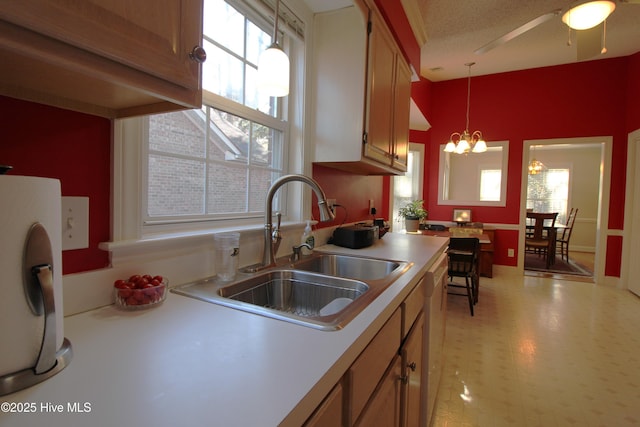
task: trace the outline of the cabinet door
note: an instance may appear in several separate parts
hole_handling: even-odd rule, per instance
[[[304,427],[336,427],[342,425],[342,406],[343,390],[341,385],[339,382],[321,404],[310,418],[305,422]]]
[[[368,426],[391,427],[399,427],[401,418],[401,390],[402,384],[401,377],[402,371],[401,358],[397,355],[364,410],[361,416],[355,424],[355,426],[370,427]]]
[[[371,32],[369,36],[369,51],[368,94],[369,98],[367,104],[367,139],[364,148],[364,156],[371,159],[391,166],[393,126],[394,90],[394,81],[396,61],[396,52],[395,43],[391,35],[386,28],[384,23],[376,11],[371,10]]]
[[[353,423],[359,417],[393,358],[397,355],[401,339],[401,310],[398,308],[348,370],[347,375],[350,387],[348,399],[350,403],[349,423]]]
[[[411,96],[411,71],[408,65],[402,56],[398,53],[396,62],[395,85],[395,102],[393,130],[394,135],[393,162],[392,166],[396,169],[403,171],[407,170],[409,139],[410,98]]]
[[[120,0],[59,0],[54,2],[49,0],[27,0],[21,1],[1,0],[2,19],[52,38],[131,67],[187,88],[197,89],[199,85],[199,65],[194,61],[189,60],[189,53],[193,47],[200,44],[202,0],[146,0],[142,1]]]
[[[424,315],[422,312],[416,321],[402,349],[403,378],[405,383],[403,393],[403,406],[404,410],[402,423],[403,427],[420,427],[422,403],[423,354],[424,332]]]

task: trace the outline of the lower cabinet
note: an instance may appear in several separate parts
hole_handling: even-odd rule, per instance
[[[397,354],[386,372],[355,425],[365,427],[373,426],[388,427],[401,427],[401,420],[403,409],[401,395],[403,385],[402,376],[402,358]]]
[[[422,312],[413,326],[401,349],[403,373],[401,379],[403,383],[403,392],[402,399],[403,403],[402,422],[402,427],[417,427],[421,425],[425,405],[423,381],[423,373],[426,369],[423,365],[423,348],[425,344],[424,335],[424,315]]]
[[[339,382],[307,421],[304,425],[318,427],[354,426],[407,427],[416,427],[428,425],[427,404],[427,376],[428,370],[429,335],[430,329],[426,321],[426,313],[431,295],[427,296],[424,278],[419,282],[349,368]],[[435,345],[442,346],[441,334],[431,342]],[[441,306],[440,296],[442,291],[435,296],[439,301],[434,305]]]
[[[342,385],[338,383],[314,412],[304,425],[306,427],[334,427],[342,425],[343,409],[343,390]]]

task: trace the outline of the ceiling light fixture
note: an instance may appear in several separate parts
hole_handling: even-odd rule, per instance
[[[277,42],[279,13],[279,0],[276,0],[274,30],[272,39],[272,43],[260,56],[258,62],[258,86],[261,92],[274,97],[281,97],[289,94],[289,87],[290,65],[289,59]]]
[[[567,11],[562,17],[562,21],[574,30],[584,30],[592,28],[603,22],[614,10],[616,6],[613,1],[590,1],[586,2],[581,2]]]
[[[445,152],[453,152],[459,154],[466,154],[470,152],[479,153],[487,151],[487,145],[483,138],[481,131],[477,130],[470,134],[468,130],[469,126],[470,91],[471,83],[471,67],[476,63],[474,62],[464,64],[469,67],[467,98],[466,123],[465,129],[461,134],[457,132],[452,133],[449,140],[444,149]]]
[[[529,164],[528,167],[528,174],[531,175],[536,175],[542,172],[546,169],[546,166],[535,158],[535,146],[532,146],[532,159]]]

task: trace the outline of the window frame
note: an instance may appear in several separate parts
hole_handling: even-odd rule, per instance
[[[151,239],[160,246],[168,242],[175,244],[176,239],[204,235],[227,230],[262,230],[264,226],[264,214],[259,214],[240,218],[234,217],[209,221],[187,221],[183,223],[155,224],[151,227],[145,227],[142,222],[144,205],[141,198],[146,170],[142,167],[142,163],[146,145],[144,119],[139,117],[118,119],[112,122],[113,135],[112,162],[113,171],[112,180],[112,241],[101,244],[101,248],[111,251],[118,250],[125,254],[130,252],[126,247],[146,246]],[[283,31],[289,35],[282,45],[288,54],[291,62],[291,91],[286,102],[278,102],[282,117],[287,117],[288,126],[283,137],[289,140],[283,155],[283,161],[287,166],[284,173],[298,173],[310,175],[311,169],[311,161],[308,157],[311,150],[304,148],[304,96],[305,90],[306,52],[308,41],[284,28]],[[284,201],[282,208],[284,227],[305,223],[303,219],[311,217],[311,193],[309,189],[295,184],[290,184],[282,188],[279,192]],[[235,104],[218,95],[203,91],[203,100],[215,99],[214,107],[234,114],[239,114]],[[256,1],[255,8],[264,11],[264,7]],[[242,0],[241,4],[246,6],[247,2]],[[248,14],[251,18],[255,12]]]

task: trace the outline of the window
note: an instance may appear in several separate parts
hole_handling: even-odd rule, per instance
[[[283,174],[283,131],[209,106],[205,106],[201,109],[152,116],[148,118],[147,197],[145,223],[203,217],[211,219],[242,216],[261,215],[264,209],[264,197],[272,181]]]
[[[262,222],[266,193],[272,182],[288,172],[289,130],[286,101],[290,98],[275,98],[262,95],[256,89],[258,55],[271,44],[271,24],[247,3],[221,0],[205,0],[203,14],[203,43],[208,57],[203,66],[203,108],[149,116],[143,119],[142,160],[143,164],[141,220],[144,228],[150,232],[157,226],[204,223],[229,220],[237,221],[242,219]],[[276,193],[275,210],[285,210],[286,190]],[[285,48],[293,46],[296,42],[284,34],[278,39]]]
[[[419,200],[423,198],[422,192],[424,152],[424,146],[420,144],[410,143],[407,165],[407,171],[404,176],[393,176],[393,195],[392,218],[399,219],[398,210],[414,200]],[[401,228],[405,228],[403,224]]]
[[[257,109],[273,116],[277,116],[277,99],[262,95],[257,91],[257,66],[259,54],[271,44],[270,28],[265,25],[261,28],[227,2],[223,0],[205,0],[204,5],[203,16],[203,45],[207,53],[207,59],[203,65],[203,89],[253,109]]]
[[[501,196],[501,177],[502,173],[500,169],[481,169],[480,174],[480,201],[499,201]]]
[[[535,175],[528,175],[527,194],[526,209],[532,209],[536,212],[558,212],[557,222],[566,223],[569,189],[570,169],[566,168],[550,169]]]

